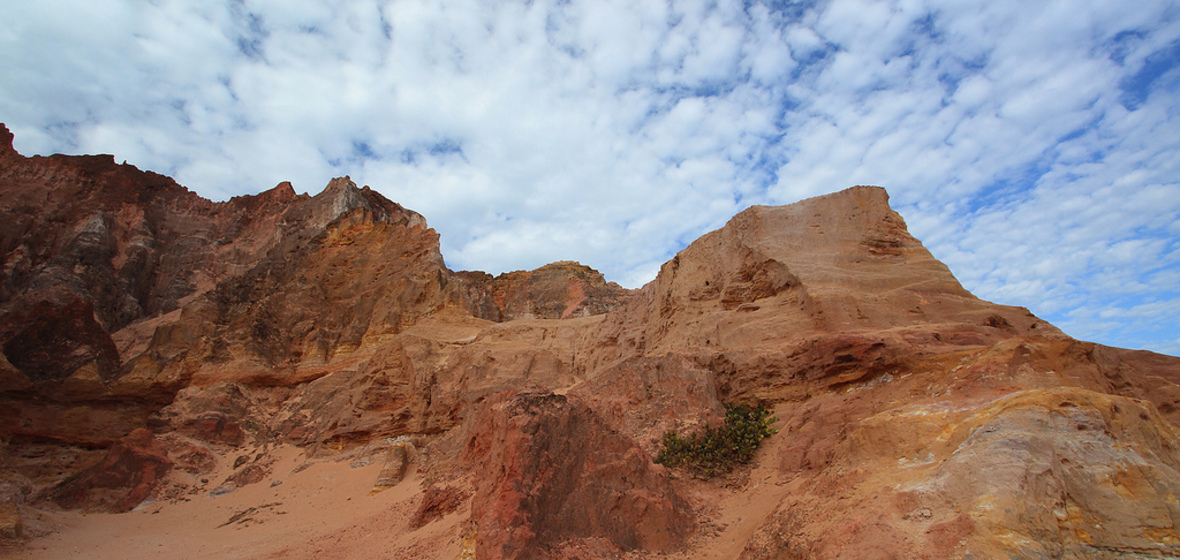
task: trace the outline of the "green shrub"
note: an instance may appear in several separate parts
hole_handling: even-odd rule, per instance
[[[742,404],[725,404],[726,414],[724,425],[718,429],[705,425],[705,431],[682,437],[670,430],[664,434],[663,447],[655,461],[670,467],[683,468],[701,476],[710,477],[728,473],[737,465],[750,462],[762,440],[778,431],[769,426],[778,419],[770,416],[770,410],[761,405],[753,406]]]

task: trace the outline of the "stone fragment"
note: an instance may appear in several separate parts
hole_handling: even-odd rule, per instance
[[[370,493],[372,495],[397,485],[405,478],[409,469],[414,450],[413,444],[404,440],[393,440],[385,454],[383,466],[379,474],[376,482]]]
[[[423,494],[422,500],[411,521],[411,527],[421,527],[445,516],[457,510],[465,501],[469,499],[470,495],[457,488],[451,487],[442,487],[430,485]]]
[[[18,506],[14,504],[0,504],[0,539],[19,539],[24,537],[24,526],[22,517]]]

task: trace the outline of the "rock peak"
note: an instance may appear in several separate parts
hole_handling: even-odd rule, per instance
[[[348,175],[331,179],[325,189],[313,198],[319,204],[321,209],[317,213],[321,222],[325,225],[355,208],[361,207],[372,210],[371,206]]]
[[[258,194],[261,199],[279,201],[289,201],[297,198],[293,185],[288,181],[283,181],[271,189]]]
[[[326,193],[333,193],[350,190],[359,190],[354,182],[350,178],[350,176],[346,175],[341,177],[336,177],[330,180],[323,192]]]
[[[7,127],[4,123],[0,123],[0,156],[16,154],[13,142],[14,142],[14,135]]]
[[[275,186],[272,190],[272,192],[281,193],[283,197],[287,197],[294,196],[295,192],[292,184],[288,181],[284,181]]]

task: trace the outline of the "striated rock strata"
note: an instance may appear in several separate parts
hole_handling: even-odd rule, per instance
[[[373,495],[414,495],[413,513],[396,529],[423,543],[413,556],[454,558],[436,539],[481,558],[833,558],[1139,558],[1180,556],[1180,359],[1076,341],[1025,310],[975,299],[908,231],[882,188],[858,187],[786,206],[749,208],[678,253],[640,290],[624,290],[587,267],[567,261],[498,276],[449,270],[423,217],[341,177],[315,196],[299,195],[286,183],[258,195],[210,203],[164,177],[98,156],[22,157],[0,127],[0,512],[4,539],[22,539],[43,508],[129,511],[146,498],[175,501],[263,485],[283,492],[276,454],[295,445],[307,461],[383,462]],[[778,434],[765,441],[753,464],[719,480],[700,480],[653,463],[664,431],[692,431],[721,420],[725,402],[759,402],[774,409]]]

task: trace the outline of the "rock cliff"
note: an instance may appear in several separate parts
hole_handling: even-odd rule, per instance
[[[7,544],[52,530],[41,515],[64,508],[124,512],[148,499],[171,503],[220,496],[267,480],[282,493],[278,460],[293,446],[308,465],[343,461],[354,467],[385,462],[373,493],[404,487],[418,513],[383,529],[420,544],[443,538],[457,548],[410,545],[417,556],[500,558],[792,558],[1167,557],[1180,555],[1180,359],[1075,341],[1024,309],[984,302],[970,294],[908,231],[882,188],[858,187],[784,207],[751,207],[678,253],[640,290],[623,290],[583,264],[564,262],[498,276],[446,268],[436,234],[418,214],[340,177],[315,196],[297,195],[287,182],[258,195],[210,203],[164,176],[116,164],[112,156],[22,157],[0,126],[0,511]],[[713,481],[653,463],[666,431],[686,433],[720,422],[730,402],[759,403],[774,409],[778,433],[765,441],[753,464]]]

